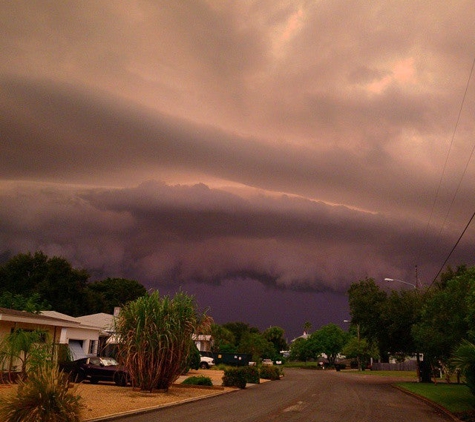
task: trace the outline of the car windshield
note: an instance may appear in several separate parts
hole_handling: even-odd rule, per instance
[[[105,357],[107,358],[101,358],[101,364],[104,366],[117,366],[118,364],[118,362],[114,359],[110,357]]]

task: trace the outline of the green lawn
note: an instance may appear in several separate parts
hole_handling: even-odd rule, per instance
[[[463,384],[452,384],[440,383],[436,384],[428,383],[398,383],[397,386],[427,398],[432,401],[442,406],[452,412],[465,412],[475,409],[475,396],[471,394],[470,389]]]
[[[413,377],[416,381],[417,375],[416,371],[378,371],[366,370],[364,371],[357,371],[353,372],[356,374],[363,375],[382,376],[397,377],[404,377],[409,378]]]

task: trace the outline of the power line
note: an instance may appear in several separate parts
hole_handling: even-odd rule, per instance
[[[439,196],[443,178],[445,174],[450,152],[452,148],[456,133],[460,120],[465,101],[475,65],[475,57],[474,57],[465,89],[462,99],[453,133],[452,136],[451,141],[444,165],[443,169],[430,215],[424,234],[424,238],[426,237],[434,211],[437,200]],[[456,189],[442,225],[439,232],[439,236],[440,236],[445,225],[461,185],[463,179],[465,175],[475,149],[475,145],[474,145]],[[468,222],[463,231],[434,278],[429,287],[430,288],[434,283],[453,253],[469,226],[475,216],[475,212],[474,212]],[[421,249],[418,256],[418,262],[422,251]]]
[[[475,148],[475,144],[474,144],[460,179],[454,194],[450,205],[448,209],[444,220],[441,226],[439,234],[440,235],[445,225],[460,188],[463,179],[467,171],[469,164],[474,153]],[[455,132],[458,126],[463,106],[466,98],[469,85],[475,65],[475,57],[470,71],[469,78],[467,82],[466,86],[461,105],[458,116],[454,132],[452,139],[452,144],[455,134]]]
[[[474,212],[468,222],[463,231],[444,262],[438,272],[429,286],[429,288],[433,285],[439,275],[442,271],[454,251],[465,233],[474,217],[475,217],[475,212]]]
[[[455,136],[460,120],[463,108],[467,94],[470,82],[473,72],[475,64],[475,56],[474,58],[467,82],[458,113],[455,126],[452,134],[451,141],[449,146],[441,175],[436,192],[433,204],[432,205],[430,215],[425,229],[423,235],[423,239],[425,239],[429,229],[430,225],[439,196],[442,184],[446,171],[449,158],[452,148],[454,142]],[[453,198],[452,203],[449,207],[447,214],[440,231],[439,236],[441,232],[443,227],[444,226],[458,190],[458,188]],[[422,246],[419,251],[418,257],[416,262],[419,262],[422,252]],[[462,180],[465,174],[466,168],[462,176]],[[473,149],[470,157],[470,159],[473,153]],[[459,184],[460,186],[461,180]]]

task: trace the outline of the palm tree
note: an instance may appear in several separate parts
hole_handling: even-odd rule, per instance
[[[40,330],[26,331],[28,330],[17,329],[5,337],[0,344],[0,361],[2,369],[11,373],[12,371],[16,372],[16,365],[20,364],[20,375],[22,379],[26,378],[27,372],[30,366],[34,366],[38,364],[38,360],[43,360],[45,354],[45,350],[48,346],[47,337],[47,332]]]

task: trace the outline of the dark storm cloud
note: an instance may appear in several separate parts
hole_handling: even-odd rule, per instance
[[[474,143],[475,84],[468,79],[472,67],[475,11],[471,1],[343,1],[273,0],[93,1],[0,1],[0,254],[42,250],[49,254],[63,255],[76,265],[90,269],[94,278],[117,275],[138,279],[152,286],[205,286],[222,298],[240,286],[259,285],[260,295],[285,287],[305,291],[345,291],[349,283],[366,276],[413,279],[416,263],[422,280],[430,283],[475,209],[474,166],[470,159]],[[449,263],[473,265],[473,229],[468,230]],[[297,303],[291,308],[302,315]]]
[[[208,175],[254,187],[298,194],[375,211],[400,211],[411,205],[416,217],[420,206],[428,206],[421,198],[431,198],[429,175],[419,163],[402,163],[392,158],[382,145],[363,151],[352,151],[344,148],[316,149],[308,146],[272,145],[260,139],[240,136],[218,129],[150,111],[133,103],[114,104],[114,98],[104,94],[80,93],[70,85],[58,85],[42,81],[4,81],[1,86],[3,92],[1,129],[4,136],[1,148],[0,174],[4,179],[49,180],[90,183],[99,180],[109,184],[139,182],[146,175],[167,169]],[[460,196],[472,204],[470,186],[464,185]],[[408,184],[408,173],[414,175]]]
[[[156,182],[148,182],[134,188],[101,190],[88,189],[68,193],[54,187],[39,189],[23,188],[3,193],[1,202],[9,206],[1,208],[0,220],[3,245],[13,252],[41,249],[48,253],[63,255],[99,276],[113,273],[133,275],[149,286],[179,285],[192,281],[218,285],[228,279],[253,279],[271,287],[315,291],[345,291],[350,283],[366,276],[384,276],[383,272],[400,262],[410,259],[421,245],[414,235],[412,224],[404,221],[389,221],[382,216],[287,196],[268,197],[260,195],[246,199],[202,185],[188,186],[172,186]],[[424,257],[427,266],[434,272],[437,260],[431,262],[430,255],[440,255],[450,244],[450,239],[442,238],[427,245]]]

